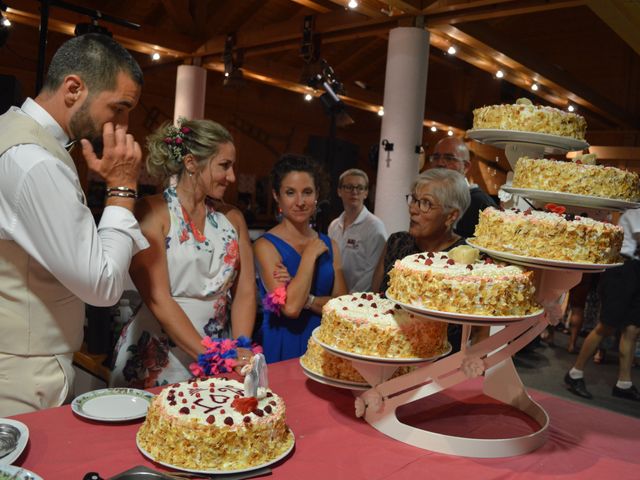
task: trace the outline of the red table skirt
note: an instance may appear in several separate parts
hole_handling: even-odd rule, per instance
[[[296,436],[296,445],[291,455],[273,466],[273,479],[368,479],[508,479],[640,479],[640,420],[593,408],[535,391],[529,393],[552,417],[548,441],[539,449],[526,455],[495,459],[476,459],[438,454],[401,443],[383,435],[354,414],[354,398],[351,392],[317,383],[304,376],[297,359],[269,365],[270,387],[286,401],[288,423]],[[138,465],[146,465],[163,471],[144,457],[135,446],[135,435],[142,421],[114,424],[92,422],[74,415],[69,405],[14,417],[28,426],[31,435],[27,447],[16,463],[49,480],[80,480],[88,471],[94,471],[107,478]],[[446,434],[480,438],[497,438],[522,435],[537,430],[537,425],[529,417],[514,409],[498,403],[482,394],[480,380],[476,379],[399,409],[398,416],[408,423]]]

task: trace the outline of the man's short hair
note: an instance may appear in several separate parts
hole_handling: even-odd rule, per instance
[[[343,183],[344,178],[348,176],[359,176],[363,178],[364,178],[367,189],[369,185],[369,180],[367,174],[362,170],[356,168],[352,168],[347,170],[341,174],[339,178],[338,187],[341,187]]]
[[[143,85],[143,74],[139,65],[129,52],[112,38],[106,35],[91,33],[72,38],[64,43],[56,52],[51,61],[42,90],[53,91],[58,89],[67,75],[76,74],[84,81],[91,95],[104,91],[114,90],[117,83],[117,77],[120,72],[124,72],[139,85]]]

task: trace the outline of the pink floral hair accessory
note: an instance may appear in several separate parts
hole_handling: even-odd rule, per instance
[[[461,369],[467,378],[475,378],[482,375],[485,372],[486,366],[484,362],[481,358],[477,357],[465,357],[462,362]]]
[[[279,316],[281,313],[282,306],[285,305],[287,296],[286,285],[281,285],[270,292],[266,294],[262,300],[262,305],[265,310],[275,314]]]
[[[185,136],[192,132],[191,128],[181,125],[187,120],[181,116],[177,121],[177,126],[171,124],[166,127],[166,135],[163,141],[168,147],[170,158],[176,163],[182,163],[182,157],[189,152],[188,148],[186,147],[185,140],[188,138]]]

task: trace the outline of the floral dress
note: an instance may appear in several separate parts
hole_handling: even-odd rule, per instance
[[[239,260],[238,233],[223,213],[215,211],[211,202],[207,202],[207,214],[203,233],[199,232],[180,203],[174,187],[169,187],[164,192],[170,216],[170,229],[165,241],[171,295],[189,318],[200,335],[215,338],[229,337],[230,291],[238,272]],[[191,375],[187,367],[194,359],[176,346],[162,329],[158,321],[144,303],[123,329],[115,349],[110,385],[146,388],[187,380]]]

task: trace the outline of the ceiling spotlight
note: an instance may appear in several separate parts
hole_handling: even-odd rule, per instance
[[[448,136],[453,136],[453,132],[450,128],[447,133]]]
[[[450,46],[447,51],[448,54],[451,55],[455,55],[457,51],[455,47],[454,46]]]
[[[575,111],[575,107],[573,105],[569,104],[567,109],[568,109],[569,112],[573,112]]]
[[[382,107],[380,107],[377,112],[378,116],[382,117],[383,115],[384,117],[384,108]]]
[[[502,70],[498,70],[496,73],[496,78],[503,78],[504,76],[504,74]]]
[[[350,9],[354,9],[358,7],[358,1],[356,0],[351,0],[348,2],[348,6]]]
[[[314,98],[313,97],[310,93],[306,93],[304,96],[304,100],[306,101],[310,101]]]
[[[158,61],[160,58],[160,54],[158,52],[154,52],[151,56],[152,60],[154,61]]]
[[[432,132],[436,132],[437,130],[436,126],[431,126],[430,129]]]
[[[534,91],[538,91],[539,87],[537,83],[534,83],[531,85],[531,89]]]

